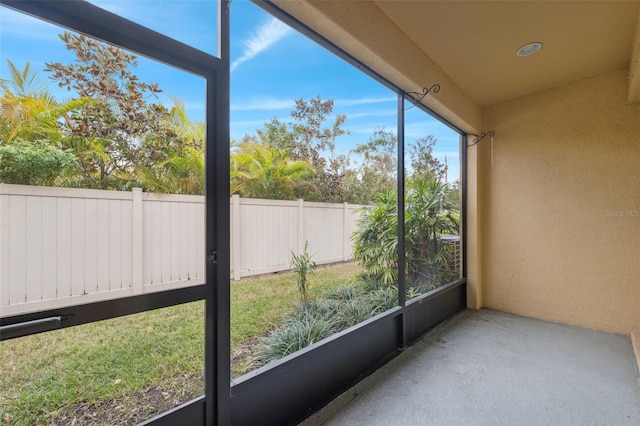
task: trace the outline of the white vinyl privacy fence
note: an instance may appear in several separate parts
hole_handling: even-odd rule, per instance
[[[128,192],[42,187],[0,184],[0,316],[6,316],[195,285],[204,283],[204,197],[144,193],[138,189]],[[300,253],[308,240],[308,251],[318,264],[352,260],[352,244],[350,236],[355,230],[360,206],[292,201],[245,199],[233,196],[230,203],[231,223],[231,275],[236,281],[242,277],[290,269],[291,251]]]

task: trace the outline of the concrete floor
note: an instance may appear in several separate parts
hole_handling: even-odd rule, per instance
[[[302,424],[306,426],[319,425],[605,425],[640,425],[640,379],[630,337],[552,323],[489,310],[463,312],[434,330],[381,369],[355,386]]]

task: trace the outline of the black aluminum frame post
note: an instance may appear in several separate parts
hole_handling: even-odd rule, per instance
[[[144,424],[229,424],[230,371],[229,308],[229,127],[229,0],[218,1],[219,34],[218,43],[219,58],[136,23],[82,0],[0,0],[2,5],[130,51],[199,76],[206,80],[206,254],[206,284],[198,286],[49,310],[44,312],[0,318],[0,325],[24,331],[23,335],[46,331],[41,325],[43,319],[60,317],[60,321],[47,322],[53,326],[69,327],[192,301],[205,299],[205,381],[206,397],[200,397],[149,420]],[[21,327],[14,324],[35,321],[39,327]]]
[[[223,63],[222,70],[211,76],[215,84],[207,84],[207,140],[214,143],[207,144],[206,157],[206,258],[206,279],[207,285],[205,318],[205,420],[208,425],[230,423],[230,267],[230,243],[229,183],[230,115],[229,106],[230,102],[229,49],[230,0],[218,1],[219,35],[219,52]]]
[[[403,91],[398,94],[397,109],[397,236],[398,240],[397,249],[397,276],[398,298],[398,304],[401,308],[406,306],[406,283],[404,271],[405,271],[406,254],[405,247],[405,153],[405,95]],[[403,348],[407,346],[406,332],[406,318],[404,314],[401,314],[398,319],[398,347]]]

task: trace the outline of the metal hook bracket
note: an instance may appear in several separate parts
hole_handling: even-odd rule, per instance
[[[473,135],[471,136],[475,136],[470,145],[469,143],[467,146],[473,146],[477,144],[483,139],[488,136],[490,137],[494,137],[495,136],[495,132],[493,131],[486,132],[488,133],[483,132],[479,135]]]
[[[422,92],[405,92],[405,95],[408,95],[409,99],[414,105],[406,109],[407,110],[412,108],[422,101],[429,93],[439,93],[441,86],[437,83],[429,87],[424,87]]]

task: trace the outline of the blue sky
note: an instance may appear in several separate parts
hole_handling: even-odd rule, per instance
[[[344,128],[350,131],[351,135],[338,138],[336,152],[345,154],[357,144],[365,142],[379,126],[396,132],[396,95],[383,86],[274,18],[247,0],[234,0],[231,6],[231,137],[238,140],[245,134],[253,134],[275,116],[288,123],[295,99],[302,97],[308,99],[317,96],[335,101],[334,112],[348,116]],[[211,1],[158,1],[144,0],[132,1],[92,0],[92,3],[210,53],[217,54],[216,4]],[[8,78],[6,59],[11,59],[21,70],[28,60],[34,68],[42,70],[46,61],[69,63],[74,59],[57,36],[62,29],[0,6],[1,48],[0,78]],[[184,99],[188,115],[196,121],[204,118],[204,81],[200,78],[176,69],[139,57],[138,76],[145,82],[158,83],[163,92],[158,100],[170,106],[169,95]],[[407,143],[431,133],[439,140],[434,152],[441,161],[448,157],[450,182],[458,178],[458,134],[417,108],[406,111],[405,135]],[[51,89],[59,99],[69,98],[73,94],[57,88],[52,82]]]

